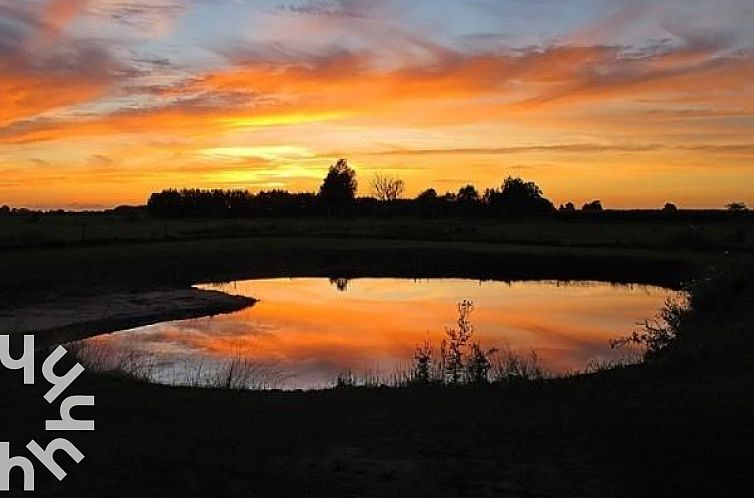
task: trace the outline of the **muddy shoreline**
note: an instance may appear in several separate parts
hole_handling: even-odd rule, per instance
[[[45,300],[0,312],[0,334],[34,334],[37,349],[106,333],[143,326],[165,321],[188,319],[235,312],[252,305],[257,301],[252,298],[228,294],[218,291],[193,288],[182,289],[166,289],[126,292],[107,292],[85,296],[68,296]]]

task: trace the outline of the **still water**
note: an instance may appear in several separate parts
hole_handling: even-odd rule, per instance
[[[287,389],[329,387],[340,372],[349,369],[357,374],[370,373],[387,377],[395,371],[409,367],[416,347],[428,340],[437,346],[443,338],[445,327],[455,325],[458,301],[471,300],[475,304],[471,319],[475,330],[474,339],[485,348],[507,348],[525,354],[536,351],[542,367],[555,374],[584,368],[591,359],[608,360],[625,356],[626,352],[611,350],[609,341],[634,331],[639,321],[652,318],[673,291],[657,287],[617,285],[598,282],[507,282],[454,279],[419,279],[365,278],[346,281],[321,278],[294,278],[241,281],[227,284],[198,286],[252,297],[259,300],[254,306],[228,315],[162,323],[90,338],[87,345],[130,357],[149,357],[148,377],[159,382],[186,384],[200,369],[207,372],[239,356],[252,359],[276,387]]]

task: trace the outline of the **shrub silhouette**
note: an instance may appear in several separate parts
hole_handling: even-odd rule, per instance
[[[672,203],[667,203],[663,206],[662,211],[667,212],[673,213],[678,211],[678,209],[676,205]]]
[[[440,345],[438,356],[428,340],[415,349],[409,383],[422,385],[433,383],[444,385],[479,384],[517,380],[535,380],[543,378],[544,374],[538,363],[537,356],[533,352],[530,360],[515,354],[508,348],[506,356],[499,357],[495,348],[486,350],[478,343],[473,341],[474,327],[470,319],[475,306],[472,301],[464,300],[457,304],[458,317],[455,326],[445,328],[445,337]]]
[[[437,191],[433,188],[429,188],[420,193],[416,198],[416,201],[434,201],[438,199]]]
[[[467,382],[474,384],[485,384],[489,382],[489,375],[492,365],[490,357],[497,351],[495,348],[486,351],[477,343],[475,342],[470,345],[466,366]]]
[[[668,301],[654,320],[642,323],[640,329],[627,337],[615,342],[614,348],[629,344],[638,344],[644,348],[644,358],[647,362],[682,369],[701,369],[710,368],[726,370],[744,369],[749,370],[754,366],[754,344],[751,340],[750,327],[747,322],[732,317],[749,312],[754,291],[754,282],[751,277],[754,273],[751,262],[738,261],[713,266],[700,278],[690,284],[684,297]]]
[[[469,342],[474,332],[473,326],[470,320],[470,316],[473,310],[473,302],[465,300],[457,304],[458,318],[456,323],[456,327],[447,327],[445,331],[446,337],[441,346],[441,351],[444,358],[444,376],[445,382],[451,384],[461,382],[465,376],[464,368],[466,351]]]
[[[469,184],[465,186],[460,188],[456,196],[456,201],[462,204],[473,204],[479,202],[480,198],[479,194],[476,188],[473,185]]]
[[[646,320],[640,324],[640,329],[625,337],[610,342],[611,347],[616,348],[631,344],[636,344],[645,348],[644,359],[649,360],[662,356],[677,337],[684,315],[689,312],[689,303],[685,300],[674,300],[668,299],[653,320]]]
[[[551,201],[543,197],[542,190],[533,182],[527,182],[519,177],[514,178],[509,176],[504,181],[499,191],[494,189],[488,190],[486,197],[487,202],[494,211],[499,213],[519,216],[526,214],[536,214],[549,213],[554,211],[554,206]]]
[[[725,205],[725,206],[728,211],[735,212],[740,212],[747,211],[748,209],[745,203],[741,202],[732,202]]]
[[[603,210],[604,209],[600,200],[595,200],[590,202],[586,203],[582,206],[582,211],[589,212],[602,212]]]

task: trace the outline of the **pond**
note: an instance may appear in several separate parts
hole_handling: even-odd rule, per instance
[[[330,387],[339,374],[348,370],[357,375],[385,379],[410,368],[417,347],[428,341],[437,347],[445,336],[445,328],[454,326],[458,316],[457,304],[463,300],[473,301],[473,339],[486,349],[495,348],[527,355],[536,352],[540,366],[555,375],[584,368],[590,360],[608,361],[624,357],[627,351],[611,349],[608,342],[636,330],[638,322],[653,318],[666,299],[676,293],[659,287],[591,282],[508,282],[459,279],[433,279],[361,278],[352,280],[319,278],[279,278],[197,286],[251,297],[260,300],[253,306],[232,314],[188,320],[167,322],[99,336],[84,341],[84,360],[123,369],[157,382],[196,385],[208,375],[218,377],[230,365],[247,366],[257,386],[299,389]]]

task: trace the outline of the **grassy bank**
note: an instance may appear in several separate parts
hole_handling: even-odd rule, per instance
[[[657,284],[675,287],[685,278],[727,254],[726,258],[748,257],[754,247],[754,223],[750,216],[709,215],[629,216],[630,212],[603,216],[509,221],[497,219],[340,218],[206,219],[159,220],[135,212],[128,214],[101,213],[32,215],[0,217],[0,303],[7,306],[24,299],[37,299],[46,292],[97,293],[104,287],[116,290],[184,286],[196,282],[272,276],[461,276],[475,278],[522,279],[590,279]]]
[[[0,260],[0,295],[4,306],[14,306],[23,301],[49,298],[59,293],[99,293],[105,290],[139,290],[157,287],[183,287],[198,282],[281,276],[308,276],[353,277],[357,276],[456,277],[509,280],[522,279],[583,279],[654,284],[676,287],[683,279],[722,256],[720,252],[668,251],[625,248],[550,247],[537,245],[397,240],[316,238],[264,238],[210,239],[145,243],[127,243],[4,251]]]

